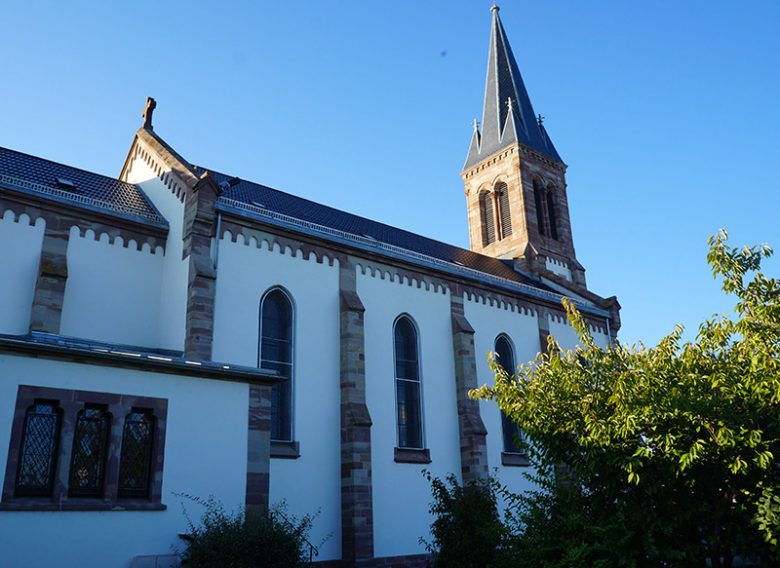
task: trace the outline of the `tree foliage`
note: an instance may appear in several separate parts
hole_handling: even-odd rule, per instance
[[[472,392],[475,397],[494,400],[526,433],[541,489],[525,499],[522,521],[525,546],[542,539],[530,552],[548,550],[547,565],[556,565],[565,551],[555,535],[569,540],[565,549],[582,552],[584,560],[558,564],[562,566],[591,566],[604,559],[607,565],[694,565],[729,566],[735,556],[760,564],[777,565],[780,530],[780,365],[780,282],[761,273],[761,260],[773,254],[769,246],[730,248],[725,230],[710,238],[708,260],[714,276],[721,279],[723,291],[737,298],[734,317],[716,316],[701,325],[694,341],[683,342],[679,325],[655,347],[615,345],[603,350],[596,345],[583,318],[569,301],[563,303],[581,344],[575,351],[562,351],[551,336],[546,351],[511,377],[494,362],[495,384]]]

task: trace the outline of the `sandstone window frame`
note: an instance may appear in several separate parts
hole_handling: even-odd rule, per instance
[[[0,507],[1,511],[132,511],[136,510],[153,511],[168,508],[162,502],[162,486],[168,403],[168,399],[100,392],[25,385],[19,385],[17,395]],[[50,491],[34,495],[18,490],[17,482],[25,434],[25,423],[28,409],[39,402],[55,403],[61,414],[53,472],[53,481]],[[70,496],[71,465],[76,425],[79,414],[87,407],[104,407],[113,419],[109,420],[105,463],[102,473],[102,486],[99,496]],[[142,409],[151,413],[155,424],[153,436],[148,483],[148,494],[125,497],[119,495],[118,486],[122,441],[125,419],[133,409]]]
[[[276,401],[280,395],[272,393],[271,438],[271,458],[296,459],[300,457],[300,444],[295,439],[295,417],[296,325],[297,308],[293,296],[287,289],[280,285],[276,285],[267,289],[261,296],[259,307],[258,351],[257,364],[259,368],[265,368],[277,370],[282,377],[286,377],[286,381],[275,383],[272,388],[272,392],[281,391],[281,395],[286,395],[289,401],[288,408],[280,410]],[[285,361],[264,357],[263,348],[265,339],[279,341],[278,337],[265,336],[268,330],[264,328],[264,311],[267,301],[276,294],[283,298],[289,311],[287,320],[283,323],[289,328],[289,339],[283,340],[289,343],[289,360]],[[273,438],[274,422],[274,412],[285,411],[281,419],[281,428],[286,429],[285,436]],[[283,367],[287,369],[286,375],[283,369],[278,367]]]
[[[414,319],[410,314],[404,313],[398,316],[393,323],[393,367],[396,426],[396,446],[394,452],[394,461],[401,463],[430,463],[430,452],[426,446],[423,390],[422,385],[421,345],[420,331]],[[404,427],[408,430],[410,423],[408,419],[404,419],[409,413],[404,412],[408,397],[402,402],[399,396],[399,388],[402,384],[405,395],[408,389],[414,389],[412,398],[416,398],[416,420],[413,413],[412,434],[403,434]],[[414,354],[407,353],[406,346],[403,353],[399,353],[399,338],[414,348]],[[403,337],[404,332],[412,333],[410,337]],[[407,355],[414,355],[410,359]],[[416,440],[409,440],[412,436]],[[405,355],[404,359],[398,356]],[[409,442],[420,442],[414,444]]]
[[[522,439],[523,431],[507,417],[504,412],[499,410],[501,419],[502,443],[501,461],[503,466],[524,466],[529,464],[527,453],[519,446],[517,438]],[[511,377],[516,371],[516,358],[514,345],[508,334],[501,332],[494,341],[494,351],[497,357],[497,361]]]

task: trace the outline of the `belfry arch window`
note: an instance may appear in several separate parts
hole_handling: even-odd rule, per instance
[[[555,196],[555,187],[551,185],[546,189],[547,212],[549,223],[549,234],[554,240],[558,240],[558,233],[557,204]]]
[[[409,316],[400,316],[394,324],[394,348],[396,401],[398,448],[423,449],[422,412],[419,347],[417,329]]]
[[[511,214],[510,210],[509,201],[508,187],[506,183],[501,180],[494,185],[494,193],[498,207],[498,217],[500,225],[500,238],[505,238],[512,234]]]
[[[501,417],[503,441],[503,452],[507,453],[516,454],[523,453],[520,442],[522,438],[522,431],[501,411]],[[511,377],[516,371],[516,365],[513,348],[510,340],[506,335],[502,334],[496,338],[495,345],[495,351],[498,362]]]
[[[547,234],[545,227],[545,207],[544,190],[540,181],[535,179],[533,183],[537,225],[539,233],[543,236]]]
[[[484,191],[479,194],[479,200],[480,220],[483,246],[487,246],[496,240],[495,221],[493,202],[493,198],[489,191]]]
[[[272,386],[271,439],[278,441],[292,441],[292,390],[294,353],[293,348],[293,306],[290,297],[281,289],[274,287],[263,296],[260,306],[260,334],[259,367],[267,369],[276,370],[283,379]]]

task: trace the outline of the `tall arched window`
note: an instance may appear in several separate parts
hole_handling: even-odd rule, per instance
[[[489,192],[485,191],[479,194],[480,219],[482,232],[482,243],[484,247],[496,240],[495,222],[494,215],[493,200],[492,196]]]
[[[105,408],[97,406],[87,406],[78,413],[74,434],[69,485],[69,495],[75,497],[102,497],[105,473],[105,466],[110,428],[110,416]]]
[[[26,412],[22,437],[19,461],[19,467],[16,481],[15,494],[21,496],[50,496],[52,492],[58,452],[61,421],[61,413],[56,403],[47,401],[36,401]]]
[[[556,205],[555,194],[555,190],[554,186],[548,186],[546,194],[547,200],[547,211],[549,222],[549,228],[550,236],[557,241],[558,238]]]
[[[402,315],[395,323],[394,331],[395,376],[398,436],[398,447],[403,448],[423,449],[420,369],[417,330],[410,318]]]
[[[533,183],[536,214],[537,223],[539,234],[543,236],[546,235],[545,224],[544,201],[544,191],[540,182],[535,179]]]
[[[292,441],[292,391],[293,369],[293,307],[289,296],[283,291],[277,288],[266,293],[261,301],[260,314],[260,346],[259,367],[278,371],[283,380],[274,384],[272,388],[271,439],[279,441]]]
[[[510,212],[508,188],[507,183],[499,181],[494,185],[494,192],[497,197],[499,216],[501,226],[500,235],[502,239],[512,234],[511,214]]]
[[[502,430],[503,438],[503,451],[507,453],[521,453],[520,440],[522,436],[522,431],[501,411]],[[498,358],[498,362],[510,376],[516,372],[515,361],[513,349],[510,340],[503,334],[498,336],[495,342],[495,352]]]

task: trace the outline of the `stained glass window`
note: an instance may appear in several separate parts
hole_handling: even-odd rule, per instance
[[[151,483],[151,466],[154,430],[154,420],[151,411],[133,409],[131,413],[126,416],[123,431],[119,470],[118,497],[148,497]]]
[[[104,408],[93,406],[88,406],[78,413],[73,441],[73,450],[70,470],[69,491],[70,496],[77,497],[102,497],[105,473],[106,454],[110,425],[110,418],[108,413]]]
[[[408,317],[402,317],[397,320],[394,331],[396,394],[398,434],[398,445],[402,448],[414,448],[419,449],[423,448],[422,435],[422,417],[419,368],[418,343],[416,328]]]
[[[293,365],[293,307],[289,298],[282,290],[274,289],[265,295],[261,303],[261,324],[260,367],[277,371],[285,380],[275,383],[272,388],[272,407],[271,436],[273,440],[292,441],[292,387]]]
[[[61,419],[61,415],[55,402],[37,402],[26,411],[15,494],[29,496],[46,496],[52,493],[59,441]]]
[[[501,411],[501,416],[503,440],[503,451],[509,453],[522,453],[521,441],[523,434],[519,427]],[[498,362],[510,376],[515,373],[515,361],[512,346],[508,338],[501,334],[496,340],[495,345],[495,351]]]

